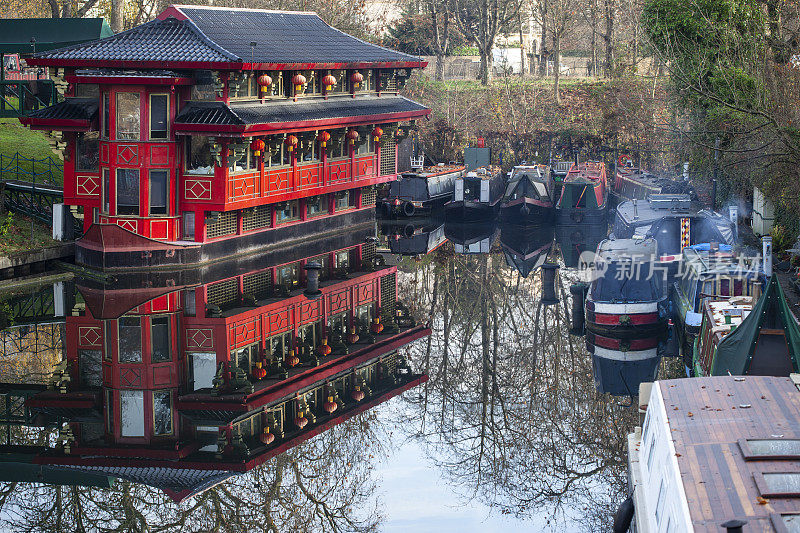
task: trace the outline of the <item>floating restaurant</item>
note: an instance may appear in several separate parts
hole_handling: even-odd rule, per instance
[[[21,385],[14,389],[24,401],[25,425],[55,428],[58,436],[45,447],[14,443],[0,446],[0,461],[15,463],[4,470],[6,476],[24,476],[36,465],[49,482],[64,483],[70,471],[76,476],[68,483],[103,484],[106,477],[125,479],[159,488],[179,502],[237,474],[246,472],[294,446],[427,380],[427,375],[413,372],[398,349],[431,333],[429,328],[420,324],[396,299],[396,267],[382,265],[373,242],[340,248],[329,238],[320,241],[326,252],[288,262],[263,262],[258,268],[238,273],[232,265],[228,275],[193,287],[154,287],[149,290],[96,286],[87,279],[76,282],[81,296],[70,303],[70,315],[66,319],[66,358],[57,367],[48,386]]]
[[[376,201],[376,185],[397,177],[396,144],[431,110],[398,94],[414,69],[426,66],[419,58],[371,44],[332,28],[314,13],[171,5],[154,20],[112,37],[38,54],[28,63],[48,68],[50,77],[65,88],[65,100],[19,120],[32,128],[53,132],[64,155],[64,200],[76,218],[83,220],[84,236],[77,241],[76,261],[92,267],[113,269],[195,263],[243,254],[312,232],[343,230],[370,218]]]

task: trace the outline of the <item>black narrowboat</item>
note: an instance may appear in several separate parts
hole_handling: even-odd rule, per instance
[[[452,200],[445,205],[445,216],[449,219],[469,221],[474,220],[489,220],[495,217],[499,208],[505,188],[505,181],[499,167],[481,167],[464,173],[456,179]]]
[[[583,222],[596,223],[605,218],[608,202],[606,169],[604,163],[600,162],[589,161],[575,164],[569,171],[564,179],[560,197],[557,204],[557,220],[559,224],[578,224]]]
[[[501,207],[501,218],[504,222],[525,224],[550,220],[554,210],[554,183],[550,167],[546,165],[521,165],[513,168],[509,174]]]
[[[382,202],[382,214],[387,217],[396,216],[411,217],[417,215],[430,213],[432,208],[442,205],[452,199],[456,179],[460,177],[465,167],[461,165],[448,165],[440,164],[435,166],[423,168],[418,171],[404,173],[395,181],[390,184],[388,195]]]

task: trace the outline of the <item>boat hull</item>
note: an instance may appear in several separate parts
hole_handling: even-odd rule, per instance
[[[554,207],[553,203],[534,199],[527,197],[523,197],[504,202],[501,206],[500,211],[501,221],[508,223],[513,223],[526,225],[550,221],[552,220],[554,213]]]
[[[666,326],[666,317],[663,302],[623,303],[615,303],[597,302],[587,299],[585,317],[586,315],[586,329],[595,333],[618,336],[637,335],[664,331]]]
[[[465,201],[451,201],[444,206],[445,216],[448,220],[467,221],[483,221],[493,219],[496,217],[499,206],[499,202],[494,204],[464,200]]]

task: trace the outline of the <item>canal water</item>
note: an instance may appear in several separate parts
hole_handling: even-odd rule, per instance
[[[626,435],[639,423],[635,399],[640,381],[681,375],[682,364],[660,344],[651,351],[631,352],[629,340],[589,338],[572,330],[571,284],[587,278],[577,262],[582,252],[594,250],[608,228],[574,226],[566,228],[444,224],[433,219],[399,223],[378,221],[371,237],[359,246],[380,257],[380,268],[397,267],[397,300],[431,333],[398,348],[413,373],[425,374],[428,380],[343,419],[322,424],[310,436],[287,445],[265,462],[233,472],[217,465],[224,452],[211,441],[191,442],[201,433],[181,432],[182,386],[169,393],[136,396],[135,389],[159,390],[189,372],[196,381],[203,368],[196,362],[176,367],[177,377],[154,365],[142,364],[142,345],[154,362],[180,362],[192,341],[204,346],[203,328],[187,329],[181,323],[200,323],[192,288],[215,286],[216,308],[207,289],[206,318],[246,316],[240,308],[224,305],[224,285],[216,280],[237,272],[180,277],[159,285],[163,275],[113,278],[76,277],[0,295],[0,322],[2,326],[0,447],[0,529],[11,531],[59,531],[115,529],[126,531],[384,531],[388,532],[609,531],[617,505],[626,497]],[[109,370],[107,327],[118,323],[120,370]],[[328,240],[304,256],[341,258],[349,243]],[[209,412],[188,411],[195,421],[211,419]],[[297,275],[278,266],[271,276]],[[136,439],[139,432],[159,438]],[[352,271],[343,280],[360,280]]]

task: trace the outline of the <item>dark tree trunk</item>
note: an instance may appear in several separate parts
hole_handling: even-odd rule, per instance
[[[614,77],[615,62],[613,46],[614,42],[614,32],[615,8],[613,0],[605,0],[606,31],[603,37],[605,45],[605,62],[604,66],[606,77]]]

